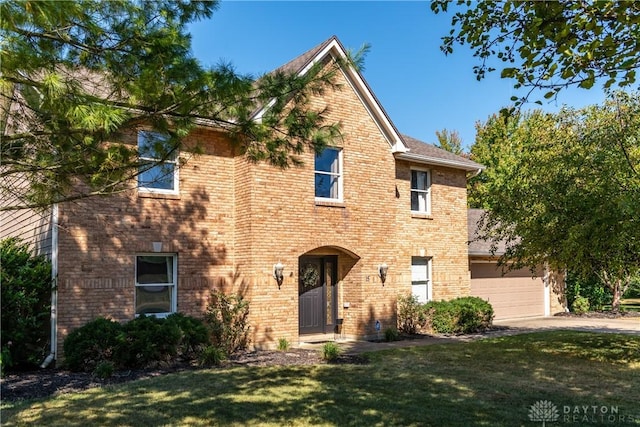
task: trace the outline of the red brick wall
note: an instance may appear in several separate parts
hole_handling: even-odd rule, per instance
[[[432,216],[428,219],[411,217],[410,207],[409,163],[395,160],[389,144],[348,82],[344,81],[342,90],[328,91],[314,102],[317,107],[329,106],[329,122],[342,122],[343,140],[344,202],[335,206],[316,203],[314,193],[314,157],[310,152],[300,156],[304,166],[282,170],[263,164],[254,165],[233,154],[233,148],[220,133],[202,129],[191,134],[186,144],[199,144],[204,153],[196,156],[180,153],[188,161],[180,170],[180,196],[143,196],[134,189],[125,194],[64,204],[60,210],[59,318],[60,342],[69,331],[100,315],[123,321],[134,318],[134,255],[152,251],[152,242],[163,242],[162,252],[178,253],[178,311],[197,316],[203,312],[210,290],[215,287],[242,292],[249,300],[253,344],[257,347],[274,347],[281,337],[295,344],[298,340],[298,258],[304,254],[338,255],[338,317],[343,317],[345,336],[373,336],[376,319],[382,323],[382,329],[395,326],[395,303],[398,293],[411,291],[411,256],[433,256],[433,297],[439,299],[469,294],[469,277],[467,268],[465,172],[444,168],[432,168]],[[279,289],[272,275],[272,266],[279,261],[285,265],[285,281]],[[389,277],[383,286],[377,274],[377,266],[383,262],[389,265]],[[135,132],[127,135],[127,142],[135,143]]]

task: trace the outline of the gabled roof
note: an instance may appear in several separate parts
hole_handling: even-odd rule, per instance
[[[431,165],[436,165],[476,172],[480,173],[484,166],[466,158],[447,151],[406,135],[402,135],[404,141],[409,150],[408,152],[396,154],[396,158]]]
[[[401,135],[360,72],[354,66],[348,65],[342,69],[347,79],[378,127],[389,143],[392,153],[399,159],[429,165],[438,165],[478,173],[485,167],[477,163],[406,135]],[[345,49],[337,37],[333,36],[273,71],[274,72],[289,72],[303,75],[316,63],[323,60],[328,56],[346,58],[347,54]],[[254,117],[259,118],[269,106],[269,104],[257,112]]]
[[[407,150],[400,134],[380,103],[377,99],[359,71],[352,64],[348,64],[341,68],[346,79],[354,90],[388,142],[392,153],[403,152]],[[281,71],[297,73],[303,75],[316,63],[328,57],[339,58],[347,58],[347,52],[336,36],[333,36],[311,49],[278,68],[274,72]],[[265,110],[269,108],[269,103],[253,116],[258,119],[263,115]]]

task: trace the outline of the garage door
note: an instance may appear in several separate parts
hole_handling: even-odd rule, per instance
[[[544,284],[541,277],[533,278],[530,270],[526,269],[512,271],[503,276],[502,271],[495,263],[475,263],[471,262],[471,295],[482,298],[490,302],[494,309],[495,319],[503,319],[521,317],[544,316],[545,312]]]

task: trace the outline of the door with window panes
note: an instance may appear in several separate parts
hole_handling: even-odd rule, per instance
[[[336,308],[337,256],[328,256],[318,257],[306,256],[299,259],[299,333],[303,334],[332,332],[335,326]]]

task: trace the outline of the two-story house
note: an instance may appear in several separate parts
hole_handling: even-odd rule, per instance
[[[142,313],[161,315],[178,312],[199,317],[204,312],[212,288],[241,293],[250,301],[251,340],[256,348],[275,347],[280,337],[296,344],[315,334],[333,333],[339,322],[344,337],[363,338],[396,326],[396,300],[399,294],[412,292],[424,301],[446,299],[469,295],[470,279],[468,270],[466,185],[467,175],[478,172],[483,166],[399,133],[358,70],[345,64],[338,78],[342,88],[327,90],[313,101],[319,106],[329,105],[329,123],[341,122],[343,139],[320,154],[302,154],[303,166],[285,170],[249,162],[235,151],[224,129],[202,125],[185,139],[185,150],[174,159],[139,176],[137,188],[127,193],[60,204],[52,209],[50,221],[43,221],[51,233],[42,234],[50,243],[57,283],[54,294],[53,351],[61,351],[63,339],[72,330],[100,315],[125,322]],[[301,72],[310,64],[330,56],[345,57],[345,49],[334,36],[286,65]],[[154,131],[143,127],[123,132],[122,144],[137,144],[142,156],[152,156],[146,149]],[[22,213],[4,214],[3,223],[10,224]],[[187,148],[197,143],[203,151],[193,157]]]

